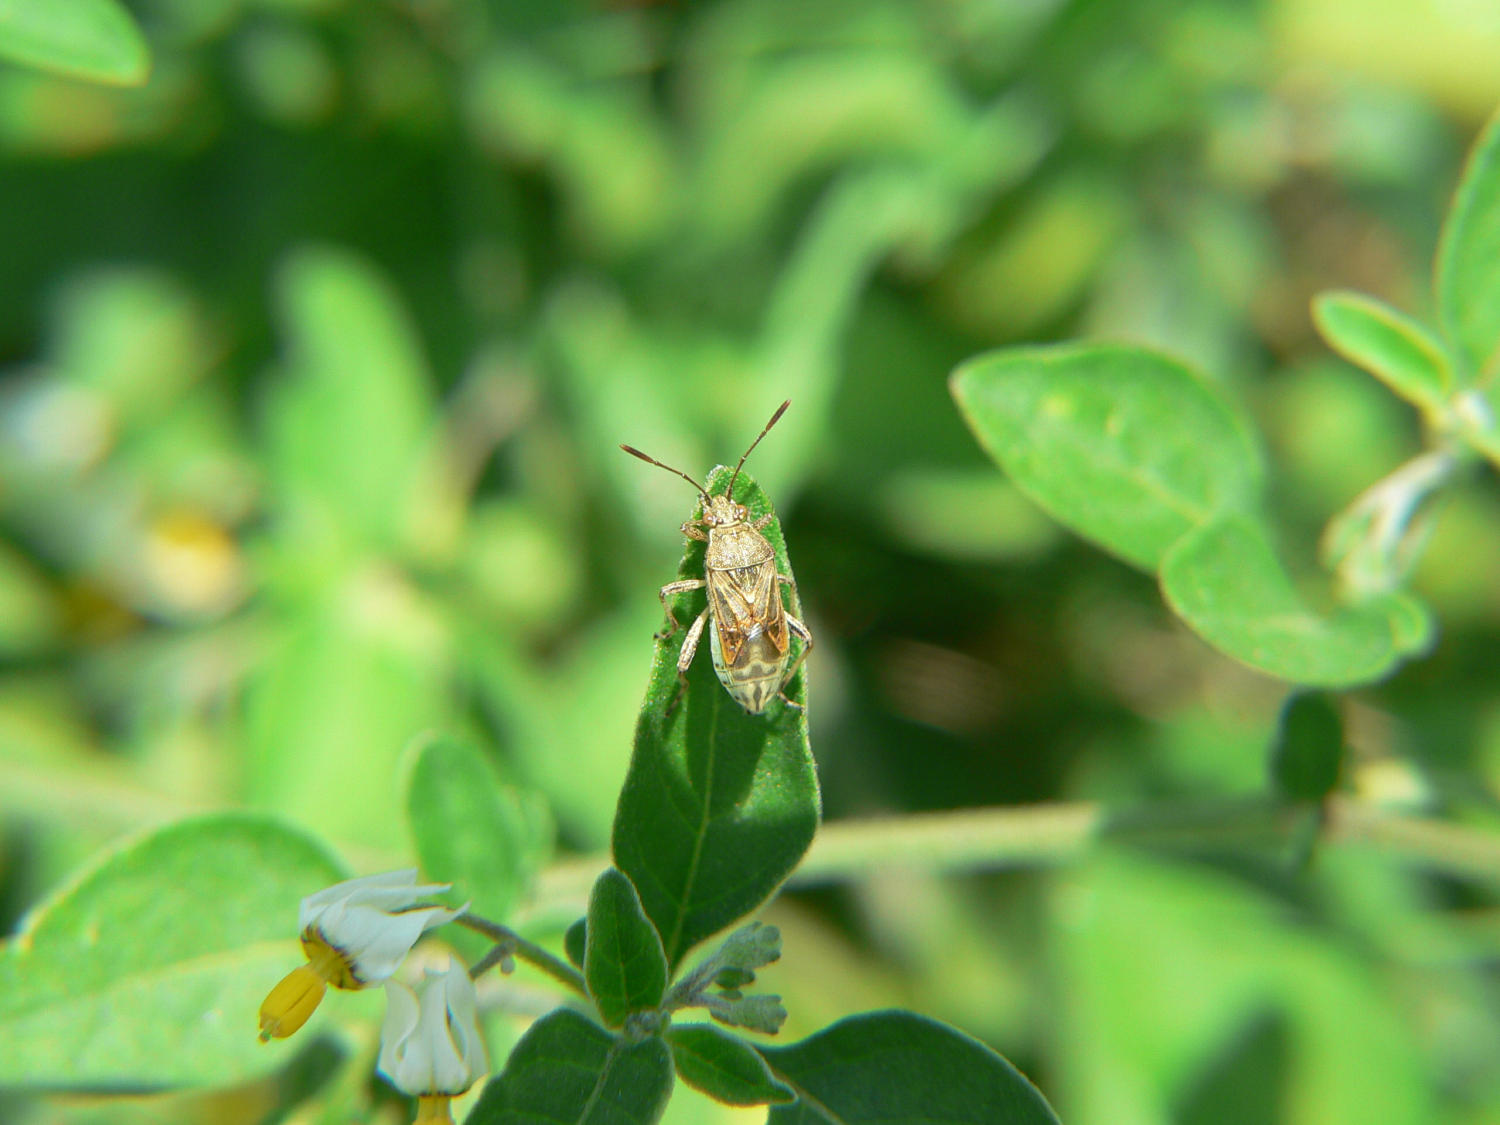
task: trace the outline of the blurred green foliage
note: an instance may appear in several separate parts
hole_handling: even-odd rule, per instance
[[[136,829],[226,806],[268,811],[330,842],[361,872],[407,862],[400,780],[412,738],[438,726],[480,737],[496,776],[545,795],[566,853],[606,845],[689,492],[619,453],[624,440],[696,475],[736,454],[782,397],[794,405],[755,458],[755,477],[776,503],[818,649],[808,668],[812,738],[827,816],[1089,798],[1116,808],[1262,792],[1284,689],[1215,655],[1173,622],[1151,581],[1057,530],[992,469],[951,405],[945,379],[956,362],[994,345],[1088,335],[1142,342],[1198,362],[1260,423],[1282,555],[1303,584],[1328,517],[1421,447],[1417,418],[1318,342],[1307,303],[1316,291],[1347,287],[1433,321],[1428,263],[1465,148],[1500,95],[1500,24],[1479,4],[1347,0],[1030,0],[722,0],[699,4],[519,3],[491,0],[135,0],[105,45],[144,34],[151,76],[129,90],[79,79],[138,80],[145,56],[128,50],[82,62],[1,43],[0,165],[0,909],[8,928],[97,849]],[[1497,887],[1431,875],[1359,849],[1316,849],[1305,873],[1278,853],[1106,854],[1065,870],[940,880],[895,870],[780,904],[789,1039],[860,1009],[899,1004],[957,1023],[1015,1059],[1071,1123],[1500,1121]],[[1478,478],[1451,497],[1414,578],[1441,620],[1435,651],[1345,703],[1344,791],[1493,830],[1500,773],[1500,533],[1493,479]],[[319,1039],[281,1076],[217,1093],[98,1103],[0,1095],[0,1118],[25,1122],[262,1121],[315,1092],[326,1114],[392,1112],[367,1090],[370,1038]],[[669,1111],[681,1122],[737,1119],[683,1098]],[[518,1019],[546,1009],[518,992]]]

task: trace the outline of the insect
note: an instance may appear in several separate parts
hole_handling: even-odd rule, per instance
[[[773,548],[760,531],[773,517],[769,513],[751,522],[747,509],[733,499],[734,483],[746,459],[790,405],[783,402],[740,459],[723,494],[712,495],[692,477],[625,444],[623,451],[684,478],[702,496],[702,515],[682,523],[683,535],[707,543],[704,577],[674,581],[660,587],[659,595],[670,625],[665,636],[670,637],[680,626],[667,599],[681,592],[707,587],[707,605],[688,629],[676,663],[679,688],[670,713],[687,689],[686,673],[696,653],[706,624],[710,625],[710,648],[715,672],[728,694],[750,714],[761,714],[774,696],[794,706],[783,690],[806,659],[814,640],[804,624],[784,609],[780,586],[796,587],[792,579],[778,573]],[[803,639],[802,652],[792,661],[790,649],[791,632]]]

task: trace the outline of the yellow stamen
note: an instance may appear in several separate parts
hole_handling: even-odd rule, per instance
[[[355,973],[351,957],[332,944],[317,929],[309,928],[299,938],[313,970],[328,983],[336,988],[348,990],[363,989],[366,985]]]
[[[310,965],[304,964],[287,975],[272,989],[261,1006],[259,1018],[260,1028],[259,1037],[263,1043],[273,1038],[286,1038],[302,1027],[321,1001],[327,989],[326,981]]]
[[[414,1120],[414,1125],[452,1125],[453,1119],[451,1115],[450,1104],[451,1098],[446,1095],[419,1096],[417,1114]]]

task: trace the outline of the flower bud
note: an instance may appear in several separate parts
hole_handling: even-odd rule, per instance
[[[731,934],[721,945],[716,962],[724,968],[750,971],[779,960],[781,954],[781,944],[780,933],[777,927],[759,922],[752,922]]]
[[[478,1026],[477,999],[474,986],[463,966],[450,958],[446,971],[428,971],[420,996],[398,981],[386,981],[387,1009],[382,1028],[378,1070],[398,1089],[415,1097],[451,1097],[464,1093],[489,1066]]]
[[[710,1005],[709,1012],[712,1018],[729,1026],[740,1027],[769,1034],[776,1034],[786,1019],[788,1014],[778,995],[759,994],[736,998],[725,1004]]]

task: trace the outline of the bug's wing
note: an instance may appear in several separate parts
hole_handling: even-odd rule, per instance
[[[776,574],[773,563],[763,563],[747,567],[710,572],[709,595],[713,605],[721,649],[727,665],[734,664],[747,637],[758,624],[779,652],[785,652],[788,644],[786,619],[776,586]]]
[[[786,653],[789,642],[787,620],[780,594],[775,565],[773,561],[765,564],[757,581],[753,602],[756,619],[763,624],[765,631],[778,653]]]
[[[737,659],[753,620],[751,605],[740,586],[737,570],[709,571],[708,580],[708,598],[713,610],[714,623],[724,661],[732,666]]]

